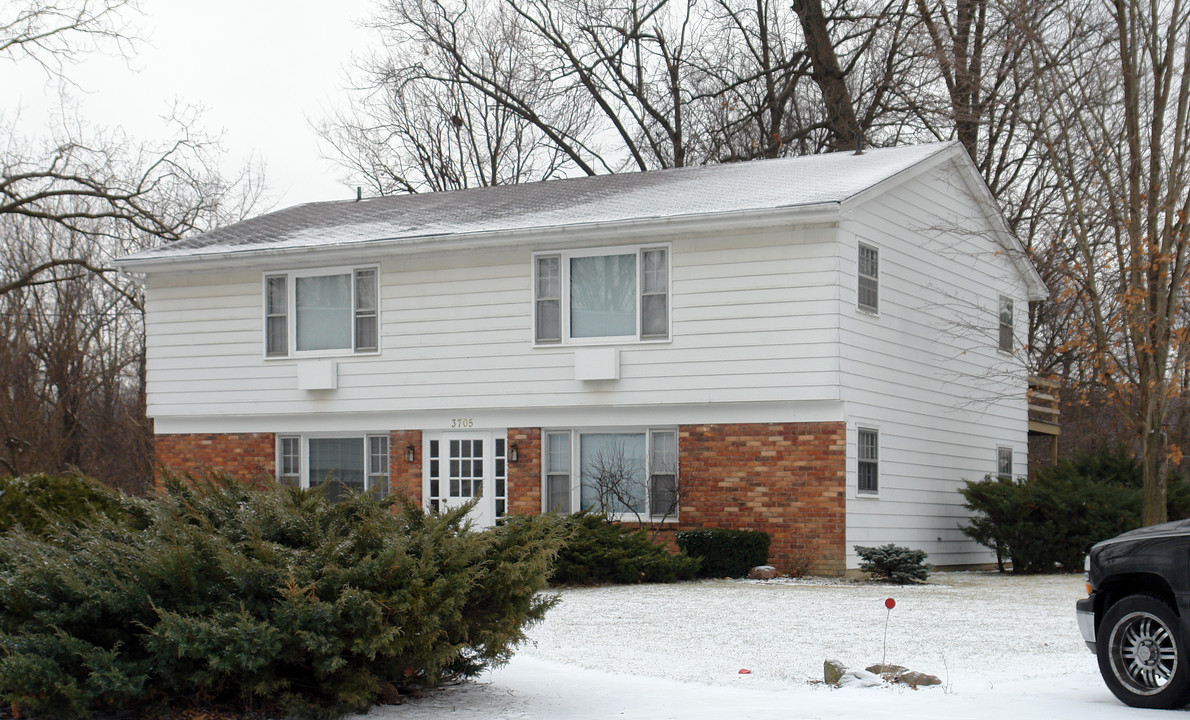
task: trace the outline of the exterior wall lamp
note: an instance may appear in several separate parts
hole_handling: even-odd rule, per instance
[[[514,462],[514,463],[518,461],[518,448],[517,444],[513,443],[509,447],[509,462]]]
[[[411,463],[415,461],[415,446],[412,444],[408,444],[406,450],[406,456],[407,462]]]

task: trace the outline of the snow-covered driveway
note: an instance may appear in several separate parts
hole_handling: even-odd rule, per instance
[[[725,581],[562,590],[562,601],[530,634],[531,642],[520,649],[510,664],[471,682],[401,706],[376,709],[370,717],[409,720],[427,718],[490,719],[615,718],[674,719],[732,718],[909,718],[1027,720],[1170,717],[1170,713],[1134,710],[1117,702],[1100,680],[1094,658],[1079,638],[1073,604],[1084,593],[1081,575],[1020,577],[990,573],[938,573],[924,586],[904,587],[837,582],[826,583]],[[859,669],[882,660],[887,619],[887,661],[939,676],[944,685],[913,690],[902,686],[836,689],[821,685],[823,659],[835,657]],[[891,613],[884,606],[889,596],[897,601]]]

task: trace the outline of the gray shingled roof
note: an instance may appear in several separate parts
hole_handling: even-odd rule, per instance
[[[123,258],[119,265],[264,250],[351,245],[373,241],[397,241],[506,231],[572,227],[596,223],[685,217],[839,203],[954,146],[953,142],[870,150],[860,155],[847,152],[751,162],[557,180],[536,183],[435,193],[303,204],[263,215]]]

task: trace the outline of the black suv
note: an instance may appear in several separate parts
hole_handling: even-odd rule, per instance
[[[1077,602],[1077,615],[1080,631],[1089,648],[1097,655],[1101,675],[1112,693],[1127,705],[1146,708],[1177,708],[1190,704],[1190,634],[1186,625],[1190,615],[1190,519],[1137,529],[1093,546],[1085,561],[1088,597]]]

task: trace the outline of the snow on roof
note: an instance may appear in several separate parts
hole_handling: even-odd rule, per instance
[[[123,258],[119,265],[230,253],[422,239],[436,237],[580,226],[586,224],[674,218],[840,203],[954,146],[952,142],[869,150],[859,155],[849,152],[547,181],[527,184],[367,199],[309,203],[276,211]]]

